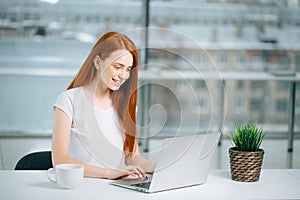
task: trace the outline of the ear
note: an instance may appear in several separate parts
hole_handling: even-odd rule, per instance
[[[100,69],[102,65],[102,61],[100,57],[98,55],[96,56],[95,57],[93,60],[94,65],[97,70],[99,70]]]

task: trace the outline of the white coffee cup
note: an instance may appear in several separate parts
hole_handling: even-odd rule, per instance
[[[52,168],[48,169],[47,175],[49,180],[55,183],[57,183],[60,187],[68,189],[74,189],[79,186],[82,181],[84,177],[84,166],[79,164],[59,164]]]

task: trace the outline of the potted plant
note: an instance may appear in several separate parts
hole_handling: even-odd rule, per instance
[[[262,128],[259,128],[256,123],[250,124],[252,123],[248,123],[243,126],[237,125],[235,129],[235,133],[230,132],[229,137],[234,145],[234,146],[229,149],[231,176],[232,180],[244,182],[254,182],[259,180],[263,160],[264,150],[259,148],[265,135],[265,133]]]

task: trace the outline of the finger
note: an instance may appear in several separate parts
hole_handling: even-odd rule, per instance
[[[138,173],[139,175],[139,172],[136,168],[135,166],[128,166],[127,169],[128,171],[132,172],[132,173],[137,175]]]
[[[134,174],[138,176],[139,178],[143,178],[146,179],[146,173],[145,172],[141,167],[137,166],[130,166],[130,171],[131,169],[133,173],[134,171]]]
[[[140,172],[137,168],[136,166],[127,166],[127,170],[129,170],[132,174],[133,176],[137,176],[137,178],[140,178],[141,177],[141,173]]]
[[[146,179],[146,177],[147,177],[145,172],[141,167],[137,166],[136,167],[136,168],[139,172],[141,178]]]

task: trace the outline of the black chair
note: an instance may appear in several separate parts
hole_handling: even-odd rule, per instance
[[[52,168],[52,164],[51,151],[43,151],[39,152],[36,152],[30,153],[21,158],[17,163],[15,167],[15,170],[47,170],[50,168]]]

